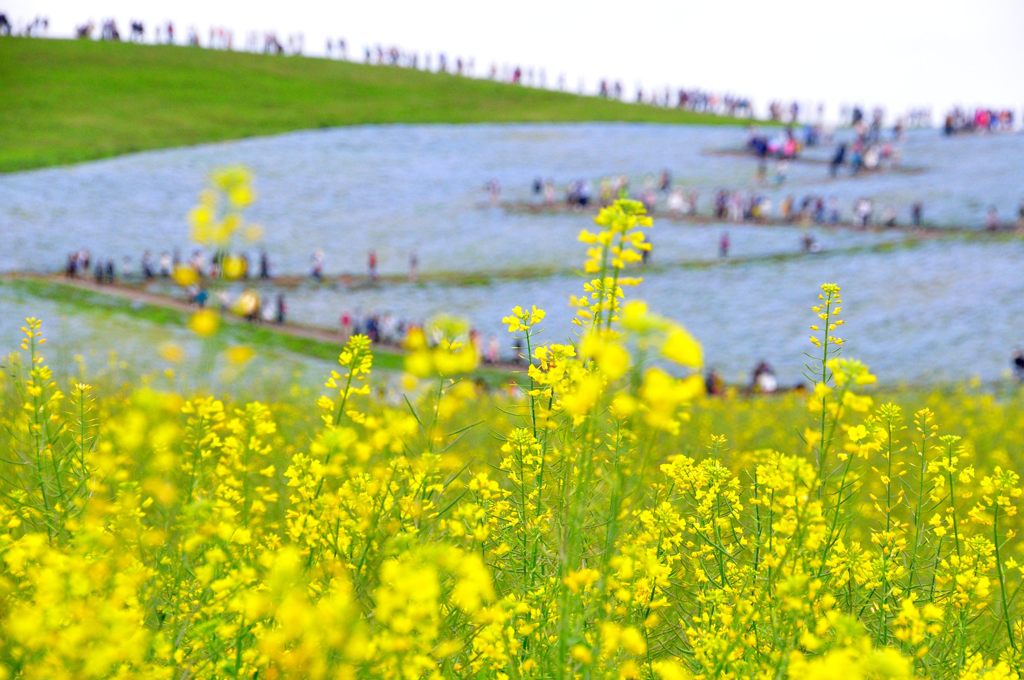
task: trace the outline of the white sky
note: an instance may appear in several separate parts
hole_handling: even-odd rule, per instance
[[[812,103],[825,102],[831,118],[843,104],[884,105],[891,115],[913,106],[932,106],[937,119],[950,105],[1011,107],[1019,119],[1024,105],[1024,39],[1024,0],[715,0],[631,0],[627,2],[564,0],[516,0],[499,3],[488,0],[334,0],[293,0],[278,3],[204,0],[0,0],[0,8],[19,25],[39,13],[49,16],[52,36],[70,35],[77,24],[113,16],[123,35],[131,18],[143,19],[150,33],[155,23],[172,19],[180,38],[194,24],[204,41],[210,24],[234,29],[236,45],[242,46],[247,30],[275,30],[279,36],[304,32],[307,53],[322,53],[327,36],[347,38],[350,55],[377,43],[475,58],[478,74],[493,62],[546,68],[549,85],[563,72],[572,90],[582,76],[591,89],[601,77],[621,79],[629,92],[640,82],[645,87],[694,86],[751,96],[759,112],[773,98],[801,100],[808,111]]]

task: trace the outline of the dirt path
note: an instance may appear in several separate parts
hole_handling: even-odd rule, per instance
[[[138,285],[127,285],[119,283],[107,284],[100,284],[88,279],[70,279],[62,275],[46,275],[19,273],[3,274],[2,279],[36,281],[73,288],[129,301],[190,314],[198,309],[195,305],[169,295],[154,293],[144,290]],[[317,326],[286,321],[284,324],[270,323],[260,323],[255,326],[266,331],[301,339],[306,339],[337,345],[340,350],[345,341],[340,332]],[[374,343],[374,353],[403,356],[404,352],[401,348],[391,344]],[[482,368],[498,371],[513,372],[523,370],[521,365],[505,362],[494,364],[488,364]],[[221,319],[228,324],[246,326],[252,323],[231,314],[224,314]]]
[[[878,167],[872,168],[863,167],[857,174],[851,176],[849,160],[840,165],[844,172],[842,179],[854,179],[881,174],[895,174],[914,175],[926,172],[927,168],[920,166],[912,166],[899,163],[886,162]],[[762,160],[750,150],[746,148],[732,148],[719,148],[703,149],[703,155],[747,158],[754,161]],[[781,160],[792,163],[825,166],[831,166],[831,159],[811,156],[801,155],[791,158],[780,159],[777,155],[770,154],[763,159],[770,162]]]
[[[268,286],[277,289],[331,290],[349,292],[375,288],[424,285],[461,286],[485,285],[502,281],[517,281],[543,279],[561,276],[581,276],[579,267],[527,265],[486,271],[423,272],[415,281],[407,275],[393,274],[381,275],[372,280],[368,275],[333,274],[316,281],[307,275],[288,274],[276,275],[268,279],[250,278],[234,281],[256,289]],[[1006,230],[995,231],[932,229],[901,229],[897,227],[887,230],[901,232],[904,238],[816,250],[809,252],[797,249],[745,256],[668,260],[655,259],[635,273],[639,274],[684,269],[701,269],[783,261],[811,257],[843,256],[866,252],[883,252],[902,247],[912,247],[926,240],[959,238],[984,240],[1015,237],[1022,232]],[[148,282],[134,276],[118,279],[115,284],[96,285],[91,277],[68,279],[63,274],[24,271],[0,273],[0,279],[32,279],[65,284],[97,292],[106,292],[156,304],[175,303],[188,307],[187,303],[166,294],[154,293],[146,289]],[[540,212],[548,211],[543,206],[506,204],[506,208],[513,211]],[[846,229],[844,225],[815,225],[815,229],[826,230]],[[203,279],[209,291],[217,289],[221,281]],[[699,224],[705,218],[693,217],[679,220]],[[170,278],[160,278],[153,281],[172,285]],[[747,223],[737,223],[770,228],[775,225]],[[554,207],[551,212],[570,211],[564,207]],[[868,231],[887,231],[882,227]]]
[[[865,227],[855,222],[845,221],[834,223],[818,223],[809,218],[797,218],[789,220],[775,217],[734,221],[727,218],[720,218],[707,214],[687,214],[660,210],[651,214],[656,221],[703,226],[718,226],[725,228],[730,226],[810,228],[818,230],[845,230],[870,233],[904,233],[917,238],[933,236],[938,237],[959,235],[983,238],[1021,231],[1015,223],[1004,223],[994,230],[962,225],[938,226],[925,224],[916,227],[910,224],[900,223],[890,226],[871,224]],[[571,214],[596,215],[601,207],[596,205],[583,209],[567,205],[564,201],[548,204],[525,201],[501,202],[501,207],[508,212],[543,215]]]

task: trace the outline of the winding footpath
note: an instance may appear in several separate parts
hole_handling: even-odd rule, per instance
[[[179,313],[183,320],[197,310],[196,305],[167,294],[156,293],[145,290],[141,284],[110,283],[100,284],[88,279],[72,278],[55,274],[5,273],[0,276],[0,281],[16,281],[36,282],[49,286],[58,286],[116,299],[128,301],[134,305],[143,305]],[[221,316],[222,322],[236,327],[253,328],[276,335],[335,346],[340,350],[345,340],[340,332],[319,326],[288,321],[282,324],[274,323],[253,323],[235,315],[226,313]],[[374,355],[391,357],[392,361],[387,363],[398,363],[406,352],[399,346],[383,343],[374,343]],[[507,374],[523,370],[522,365],[509,362],[482,365],[478,372]]]

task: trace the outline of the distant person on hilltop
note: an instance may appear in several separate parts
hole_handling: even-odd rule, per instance
[[[120,34],[117,28],[116,23],[113,19],[109,19],[103,22],[101,34],[101,39],[111,41],[120,41]]]
[[[1015,378],[1019,381],[1024,382],[1024,351],[1018,349],[1013,353],[1012,360],[1012,365]]]
[[[8,36],[12,33],[12,28],[11,24],[6,15],[7,14],[0,13],[0,35]]]

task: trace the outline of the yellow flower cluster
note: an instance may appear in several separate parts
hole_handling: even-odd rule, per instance
[[[584,283],[584,296],[572,296],[569,301],[576,309],[575,324],[597,330],[610,327],[616,319],[620,299],[624,296],[623,287],[640,285],[641,279],[634,277],[624,277],[619,274],[629,265],[640,262],[651,247],[643,230],[652,226],[652,219],[641,202],[627,199],[620,199],[601,210],[594,222],[603,228],[597,234],[585,229],[580,232],[578,239],[589,246],[584,267],[585,274],[598,274],[598,277]]]
[[[585,229],[580,232],[579,241],[589,245],[584,271],[589,274],[621,270],[629,263],[636,263],[642,261],[642,252],[650,250],[650,243],[646,241],[646,234],[642,229],[651,227],[653,222],[651,217],[647,215],[643,203],[633,200],[621,199],[602,209],[594,221],[603,229],[595,234]]]
[[[211,177],[209,186],[200,193],[199,202],[189,213],[192,239],[199,244],[223,248],[227,247],[236,236],[243,236],[250,240],[257,240],[262,233],[257,225],[246,225],[240,211],[251,205],[255,197],[251,187],[252,177],[251,173],[246,167],[234,166],[216,170]]]
[[[144,379],[134,387],[71,378],[66,394],[44,360],[41,323],[29,318],[0,398],[0,678],[566,678],[1019,678],[1024,667],[1022,608],[1021,481],[1014,470],[1024,449],[1024,395],[958,392],[881,394],[867,366],[838,353],[839,288],[829,284],[813,313],[824,316],[813,391],[770,399],[701,397],[702,346],[681,326],[636,301],[602,302],[574,339],[529,348],[519,390],[486,392],[460,375],[476,369],[476,354],[463,323],[443,318],[410,335],[407,369],[437,387],[395,397],[397,379],[376,384],[370,342],[358,334],[346,342],[314,408],[301,390],[266,403],[158,391]],[[628,265],[638,240],[612,250],[642,219],[627,203],[603,218],[613,238],[599,239],[598,259],[617,271]],[[516,308],[505,323],[529,339],[545,316],[537,308]]]
[[[201,191],[198,204],[188,214],[191,239],[200,245],[212,248],[214,261],[210,275],[229,281],[236,281],[248,276],[248,260],[236,250],[240,242],[256,243],[263,237],[263,227],[245,221],[242,211],[253,203],[255,195],[252,189],[252,174],[245,166],[231,166],[216,170],[211,175],[208,187]],[[204,309],[194,313],[188,325],[200,337],[209,337],[216,333],[219,326],[219,314],[212,310]],[[258,292],[250,289],[237,296],[229,308],[236,316],[246,317],[259,313],[261,302]],[[182,288],[194,288],[202,282],[204,273],[191,264],[182,263],[175,266],[171,277]],[[227,357],[232,364],[244,364],[248,360],[240,360],[236,355]]]
[[[527,331],[538,324],[545,318],[546,314],[543,309],[539,309],[534,305],[529,310],[525,310],[520,306],[515,306],[512,311],[512,314],[502,318],[502,323],[506,324],[510,333],[514,333],[522,331]]]
[[[434,376],[451,377],[473,371],[479,363],[479,351],[470,338],[468,324],[463,320],[448,316],[438,316],[430,321],[425,327],[414,327],[410,329],[404,343],[407,354],[405,365],[406,369],[411,375],[422,378]]]

